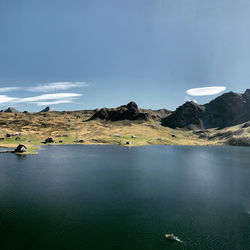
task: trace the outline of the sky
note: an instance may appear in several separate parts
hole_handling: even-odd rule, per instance
[[[141,107],[154,109],[165,108],[172,110],[190,99],[202,104],[206,103],[223,93],[230,91],[242,93],[246,88],[250,88],[250,0],[104,0],[4,0],[0,0],[0,110],[12,105],[20,110],[38,111],[48,105],[58,110],[72,110],[114,107],[134,101]],[[195,88],[213,87],[218,85],[221,91],[201,90],[189,90]]]

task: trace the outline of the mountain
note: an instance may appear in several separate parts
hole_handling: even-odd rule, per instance
[[[115,108],[103,108],[95,113],[89,120],[94,120],[99,118],[100,119],[113,121],[128,120],[146,120],[149,116],[149,114],[141,111],[135,102],[131,102],[126,105],[123,105],[119,107]]]
[[[41,112],[47,112],[56,111],[53,109],[49,106],[40,111]]]
[[[173,128],[195,128],[222,128],[235,125],[246,122],[250,120],[250,89],[247,89],[244,94],[240,94],[232,92],[226,93],[216,98],[210,102],[204,105],[199,105],[193,102],[187,102],[183,105],[179,107],[171,114],[167,117],[162,120],[162,125]]]
[[[203,105],[199,105],[191,101],[192,102],[187,102],[181,106],[177,108],[174,112],[162,120],[162,125],[165,126],[173,128],[178,128],[176,127],[182,128],[194,126],[199,128],[203,128],[203,123],[201,118],[204,111],[205,111],[205,107]]]
[[[13,107],[8,107],[7,109],[3,110],[0,111],[0,112],[13,113],[18,113],[20,112]]]

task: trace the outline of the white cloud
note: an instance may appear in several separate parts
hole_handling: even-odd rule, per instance
[[[44,102],[33,102],[39,106],[43,106],[54,105],[66,103],[72,103],[72,100],[57,100],[59,101]]]
[[[21,88],[19,87],[2,87],[4,88],[0,88],[0,93],[13,91],[18,90]]]
[[[224,86],[213,86],[211,87],[207,87],[197,88],[189,89],[185,92],[189,95],[194,96],[200,96],[213,95],[218,94],[226,89],[226,87]]]
[[[62,99],[65,100],[71,99],[73,98],[82,96],[81,94],[75,93],[57,93],[55,94],[47,94],[31,97],[21,98],[17,99],[16,103],[17,102],[36,102],[50,100],[58,100]]]
[[[37,86],[27,88],[28,91],[35,92],[48,92],[61,90],[65,90],[73,88],[76,88],[85,87],[89,85],[85,82],[52,82],[54,83],[41,84]]]
[[[50,105],[54,104],[53,105],[65,103],[70,103],[76,98],[82,96],[82,94],[74,93],[57,93],[53,94],[45,94],[37,96],[23,98],[17,97],[12,97],[5,95],[0,95],[0,104],[7,103],[33,103],[39,105],[37,106]]]
[[[6,103],[16,100],[16,98],[7,96],[8,95],[0,95],[0,104],[5,103]]]

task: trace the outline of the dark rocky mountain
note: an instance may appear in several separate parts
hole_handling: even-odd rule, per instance
[[[47,112],[56,111],[49,106],[44,109],[39,112]]]
[[[8,107],[7,109],[3,110],[0,111],[0,112],[13,113],[18,113],[20,112],[13,107]]]
[[[177,128],[177,127],[181,128],[190,127],[199,127],[199,128],[203,127],[202,116],[203,112],[205,111],[205,107],[201,105],[199,105],[194,102],[186,102],[186,103],[179,107],[170,115],[162,120],[162,125],[167,126],[173,128]]]
[[[128,120],[145,120],[149,117],[149,113],[145,113],[140,110],[135,102],[131,102],[126,105],[121,106],[116,108],[103,108],[96,112],[89,120],[100,119],[113,121]]]
[[[162,120],[162,125],[167,126],[173,128],[191,128],[195,127],[200,128],[222,128],[239,124],[250,120],[250,89],[247,89],[244,94],[240,94],[232,92],[226,93],[216,98],[207,104],[203,105],[199,105],[193,102],[187,102],[183,105],[179,107],[170,115]]]

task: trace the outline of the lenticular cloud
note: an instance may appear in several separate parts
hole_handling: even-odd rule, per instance
[[[207,87],[197,88],[189,89],[185,92],[189,95],[194,96],[200,96],[213,95],[218,94],[226,89],[226,87],[224,86],[214,86],[212,87]]]

